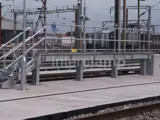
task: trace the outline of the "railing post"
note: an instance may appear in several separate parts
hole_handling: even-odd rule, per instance
[[[36,56],[34,61],[35,67],[32,72],[32,81],[33,79],[32,84],[37,85],[39,84],[40,78],[40,67],[41,61],[41,57],[40,53],[39,56],[36,52],[38,51],[34,51],[34,54],[32,54]]]
[[[111,65],[111,74],[113,78],[117,78],[118,74],[118,60],[114,59],[116,60],[112,60]]]
[[[139,51],[140,53],[141,45],[141,36],[140,38],[141,34],[140,29],[138,29],[138,35],[139,47]]]
[[[20,48],[16,53],[17,53],[17,56],[19,56],[20,52]],[[17,37],[17,46],[19,43],[19,39]]]
[[[76,80],[79,81],[83,80],[83,62],[84,64],[83,60],[81,60],[76,63],[79,64],[75,66],[77,66],[76,69]]]
[[[116,27],[114,30],[114,41],[110,41],[113,42],[114,45],[112,46],[114,50],[114,53],[116,53],[116,41],[117,43],[116,38]]]
[[[133,54],[134,52],[134,41],[130,42],[132,43],[132,50],[131,50]]]
[[[85,30],[86,29],[85,26],[83,26],[83,52],[86,52],[86,40],[85,39],[86,39],[86,33],[85,33],[86,31]],[[85,24],[84,24],[85,25]]]
[[[141,60],[140,67],[140,74],[142,75],[146,75],[147,64],[147,60]]]
[[[73,26],[71,24],[71,51],[72,53],[73,45]]]
[[[96,53],[96,40],[95,42],[96,36],[96,28],[94,26],[94,53]]]
[[[26,0],[23,0],[23,55],[21,61],[21,80],[20,84],[21,82],[20,87],[21,90],[25,90],[26,75],[26,63],[25,48],[25,42],[26,36],[25,32],[26,20]]]
[[[145,31],[143,34],[143,44],[142,42],[143,48],[143,52],[147,52],[145,50],[145,43],[146,45],[145,38]]]
[[[150,46],[151,42],[150,44],[151,40],[150,34],[151,34],[149,29],[148,36],[149,36],[148,39],[148,52],[150,52]]]
[[[6,58],[4,58],[4,64],[3,68],[6,68]]]

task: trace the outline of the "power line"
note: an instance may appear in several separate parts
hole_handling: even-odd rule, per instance
[[[152,8],[156,7],[159,3],[160,5],[160,1],[158,2],[154,5],[150,8]]]
[[[158,5],[159,3],[160,5],[160,1],[157,2],[157,3],[152,6],[151,5],[151,9],[152,9]],[[148,12],[148,10],[144,11],[143,13],[141,13],[140,17],[144,15],[144,14]]]

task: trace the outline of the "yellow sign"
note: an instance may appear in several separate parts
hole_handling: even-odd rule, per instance
[[[77,53],[77,49],[72,49],[72,53]]]

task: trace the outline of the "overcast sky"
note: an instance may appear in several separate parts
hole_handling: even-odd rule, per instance
[[[101,25],[101,21],[109,20],[113,20],[113,15],[115,14],[110,14],[109,9],[110,7],[114,5],[114,0],[86,0],[87,4],[87,15],[91,20],[87,23],[90,25],[100,26]],[[56,21],[58,23],[64,23],[69,24],[74,18],[73,13],[68,13],[66,14],[59,14],[50,15],[49,18],[48,22]],[[47,7],[48,5],[48,9],[55,9],[57,5],[58,6],[60,7],[70,5],[68,6],[76,5],[77,1],[78,0],[48,0]],[[14,4],[13,1],[14,0],[0,0],[3,4],[4,6],[11,5],[15,7],[16,8],[22,8],[23,4],[23,0],[15,0]],[[36,9],[37,7],[41,7],[41,2],[37,2],[34,0],[26,0],[28,9]],[[157,24],[159,23],[160,19],[159,14],[160,10],[154,10],[152,13],[152,23]],[[160,0],[146,0],[145,2],[141,2],[141,5],[151,5],[151,6],[157,3]],[[129,19],[137,19],[137,15],[135,10],[133,10],[129,12]],[[127,0],[127,5],[137,5],[137,0]],[[3,10],[3,14],[10,8],[8,7],[4,7]],[[156,9],[160,9],[160,4],[153,8]],[[5,16],[10,18],[14,17],[8,14],[7,14]],[[147,15],[146,13],[146,15],[141,19],[145,19]],[[67,18],[66,19],[64,22],[63,18]],[[32,19],[33,17],[33,16],[29,18]],[[124,0],[120,0],[122,1]],[[141,12],[143,12],[142,10]]]

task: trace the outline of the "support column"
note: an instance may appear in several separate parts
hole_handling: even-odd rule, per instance
[[[147,75],[149,75],[153,76],[154,74],[154,58],[152,56],[152,58],[147,60],[147,67],[146,65],[147,69],[146,67],[147,71],[146,69]]]
[[[26,0],[23,0],[23,53],[21,61],[21,80],[20,84],[21,82],[20,87],[21,90],[25,90],[26,88],[25,89],[26,85],[25,87],[26,83],[26,54],[25,56],[26,50],[25,52],[26,48],[25,44],[26,34],[25,30],[26,24]]]
[[[140,74],[142,75],[146,75],[148,73],[146,72],[147,66],[146,68],[147,64],[147,60],[141,60],[140,67]]]
[[[121,40],[120,42],[121,38],[121,29],[120,31],[121,25],[121,0],[115,0],[115,25],[114,23],[115,31],[115,40],[120,40],[118,41],[113,41],[116,43],[115,46],[117,48],[113,48],[116,49],[116,52],[120,52],[121,50],[120,51],[121,47]]]
[[[32,84],[37,85],[39,84],[40,80],[40,69],[41,59],[41,55],[37,55],[35,59],[35,67],[32,72]]]
[[[111,63],[111,75],[113,78],[117,78],[118,76],[118,61],[117,60],[113,60]]]
[[[83,63],[85,63],[81,60],[82,61],[77,61],[76,74],[76,80],[78,81],[82,81],[83,79]]]
[[[26,88],[26,81],[27,83],[26,78],[26,59],[24,55],[21,60],[21,64],[20,62],[21,68],[21,76],[20,80],[21,78],[20,83],[20,90],[25,90]]]

